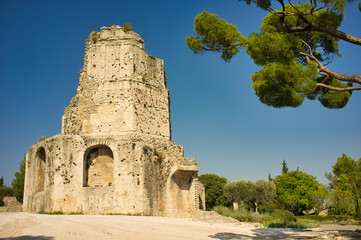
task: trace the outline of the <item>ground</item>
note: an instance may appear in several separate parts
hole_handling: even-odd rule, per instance
[[[37,239],[43,240],[60,239],[122,239],[126,240],[139,239],[155,240],[192,239],[202,240],[203,239],[217,239],[221,240],[242,239],[262,239],[266,240],[277,239],[306,239],[319,236],[325,230],[321,228],[312,230],[300,231],[293,231],[289,229],[277,229],[257,228],[249,224],[235,223],[215,223],[205,222],[184,218],[149,217],[145,216],[98,215],[50,215],[34,214],[21,212],[19,213],[0,213],[0,239],[34,240]],[[348,227],[349,230],[354,230],[358,227]]]

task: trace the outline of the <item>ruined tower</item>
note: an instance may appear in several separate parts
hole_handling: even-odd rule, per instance
[[[190,216],[193,211],[204,207],[204,189],[197,179],[198,165],[195,159],[183,158],[183,148],[178,144],[171,141],[171,133],[169,107],[170,103],[169,94],[165,81],[164,62],[146,53],[144,49],[144,41],[134,31],[125,31],[117,25],[102,27],[100,32],[92,32],[86,41],[83,70],[79,73],[80,79],[76,94],[65,109],[62,121],[62,133],[46,139],[42,139],[28,149],[26,160],[26,170],[24,200],[24,210],[32,212],[43,211],[61,211],[66,212],[142,214],[164,216]]]

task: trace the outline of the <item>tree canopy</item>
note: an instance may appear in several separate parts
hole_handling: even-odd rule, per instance
[[[357,216],[355,217],[361,218],[361,157],[357,162],[353,159],[345,154],[343,154],[332,167],[332,173],[326,173],[325,175],[330,181],[330,187],[333,191],[331,197],[333,204],[330,205],[330,210],[335,214],[339,214],[347,216],[351,214]]]
[[[257,206],[260,204],[267,204],[273,201],[276,191],[275,185],[271,181],[267,182],[264,180],[259,180],[255,182],[248,180],[240,180],[236,181],[228,182],[224,188],[225,195],[230,201],[237,202],[243,202],[249,206],[252,212],[257,212]]]
[[[313,176],[298,170],[292,171],[277,176],[273,181],[276,187],[276,191],[275,202],[276,207],[282,209],[287,210],[296,214],[302,214],[303,211],[311,210],[315,206],[314,197],[314,192],[318,190],[320,185],[316,180],[317,179]]]
[[[349,180],[345,174],[341,174],[339,178],[338,182],[336,186],[334,186],[333,191],[331,195],[331,204],[329,204],[329,208],[331,212],[331,213],[347,217],[351,214],[355,214],[356,206],[356,201],[358,200],[357,198],[355,202],[355,197],[353,194],[352,190],[352,186],[349,182]]]
[[[354,90],[361,90],[361,76],[357,74],[349,75],[337,72],[326,66],[335,58],[341,56],[338,46],[339,39],[353,44],[361,45],[361,38],[343,32],[338,29],[344,17],[344,11],[347,0],[328,0],[292,1],[277,0],[279,10],[273,7],[271,0],[238,0],[244,1],[248,4],[254,4],[261,9],[270,12],[263,20],[259,33],[251,33],[248,37],[242,36],[235,25],[229,23],[215,15],[205,11],[196,16],[193,28],[198,36],[190,36],[186,38],[187,45],[196,54],[208,51],[222,53],[221,58],[226,61],[230,61],[243,47],[254,62],[263,68],[251,76],[253,82],[252,87],[262,103],[276,108],[287,107],[297,107],[301,105],[306,97],[311,100],[318,99],[322,105],[328,108],[341,108],[345,106]]]
[[[325,173],[326,178],[331,181],[330,186],[332,190],[338,183],[340,179],[341,175],[345,175],[349,181],[349,182],[352,186],[353,182],[356,185],[357,189],[359,195],[361,195],[361,158],[357,161],[350,157],[345,154],[342,154],[342,156],[338,158],[336,163],[332,167],[332,173]]]
[[[205,197],[206,205],[207,209],[213,208],[215,206],[221,205],[225,205],[228,203],[225,196],[223,192],[224,187],[227,183],[227,179],[214,174],[203,174],[198,177],[199,181],[204,185],[205,189]]]

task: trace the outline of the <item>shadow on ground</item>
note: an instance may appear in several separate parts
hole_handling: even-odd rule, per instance
[[[225,232],[223,233],[218,233],[213,235],[209,235],[208,237],[221,240],[227,240],[248,239],[256,239],[269,240],[290,239],[310,239],[313,237],[301,236],[295,232],[297,231],[291,232],[288,230],[274,229],[262,228],[258,228],[260,229],[255,229],[250,231],[253,232],[253,237],[248,234],[238,234]]]
[[[25,235],[23,236],[14,237],[6,238],[0,238],[0,240],[51,240],[55,239],[54,237],[42,236],[35,236],[29,235]]]

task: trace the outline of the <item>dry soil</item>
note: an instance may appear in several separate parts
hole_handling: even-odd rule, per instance
[[[198,239],[196,240],[209,239],[213,240],[250,239],[261,239],[265,240],[276,239],[302,239],[315,237],[323,233],[323,229],[319,229],[300,231],[295,231],[288,229],[277,229],[257,228],[249,224],[235,223],[213,223],[197,221],[191,219],[158,217],[136,216],[106,215],[50,215],[34,214],[21,212],[19,213],[0,213],[0,239],[17,239],[21,240],[30,239],[30,240],[37,239],[46,240],[57,239],[84,239],[88,240],[95,239],[127,239],[132,240],[134,239],[149,240]]]

